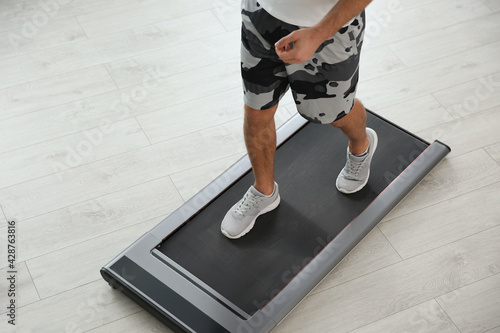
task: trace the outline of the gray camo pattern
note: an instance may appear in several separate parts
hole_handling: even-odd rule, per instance
[[[262,8],[255,0],[242,0],[242,29],[241,70],[243,81],[245,103],[252,108],[262,110],[267,109],[277,104],[286,91],[291,88],[298,111],[305,118],[315,123],[327,124],[339,119],[349,112],[354,102],[359,74],[359,60],[363,39],[365,23],[365,12],[361,12],[350,24],[345,26],[330,39],[324,42],[309,61],[301,64],[285,64],[278,58],[274,49],[274,45],[278,40],[301,27],[283,22],[273,17]]]

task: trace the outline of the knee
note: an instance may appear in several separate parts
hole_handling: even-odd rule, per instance
[[[340,128],[344,127],[350,120],[350,119],[354,117],[355,119],[359,114],[360,112],[364,112],[364,109],[365,110],[363,105],[359,99],[355,98],[354,101],[353,105],[348,113],[341,118],[331,123],[331,125],[335,127]]]
[[[245,114],[245,122],[249,125],[255,125],[259,126],[265,124],[267,124],[274,120],[274,116],[277,109],[277,105],[269,109],[264,110],[260,110],[254,109],[246,105],[244,106]]]
[[[344,117],[335,121],[330,124],[335,127],[340,128],[344,125],[345,121],[345,119],[344,121],[345,115]]]
[[[350,113],[351,112],[349,112],[341,118],[336,120],[337,121],[332,122],[331,125],[337,128],[341,128],[345,126],[345,125],[348,120],[346,119]]]

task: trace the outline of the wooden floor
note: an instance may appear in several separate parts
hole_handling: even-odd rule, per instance
[[[239,74],[239,0],[108,0],[1,0],[0,5],[0,235],[0,332],[166,332],[170,331],[127,298],[112,290],[99,275],[99,268],[160,221],[245,153],[242,134],[242,96]],[[371,109],[429,140],[440,139],[451,146],[454,151],[419,184],[276,329],[275,332],[500,332],[500,0],[374,0],[369,9],[358,97]],[[17,222],[17,329],[7,324],[7,220]],[[291,97],[287,94],[276,117],[278,126],[296,113]]]

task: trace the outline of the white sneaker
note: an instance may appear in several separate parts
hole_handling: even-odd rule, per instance
[[[342,193],[351,194],[360,190],[367,184],[370,173],[370,164],[378,144],[378,137],[375,131],[370,128],[366,128],[367,135],[370,143],[369,144],[368,150],[365,156],[360,157],[353,155],[349,152],[349,148],[347,148],[347,161],[345,166],[337,177],[336,184],[337,189]]]
[[[275,182],[275,187],[273,192],[270,196],[266,196],[261,193],[252,185],[241,200],[234,205],[226,214],[221,225],[221,232],[227,237],[231,239],[239,238],[249,232],[253,227],[258,216],[273,210],[280,204],[280,197],[278,191],[278,186]]]

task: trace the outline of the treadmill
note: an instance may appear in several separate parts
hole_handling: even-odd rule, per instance
[[[258,218],[253,229],[242,238],[231,240],[220,234],[220,224],[227,210],[240,199],[254,180],[248,155],[242,158],[151,230],[147,232],[101,269],[101,275],[114,288],[118,289],[176,332],[270,332],[355,246],[387,214],[450,152],[450,147],[439,141],[429,143],[372,112],[367,110],[367,126],[375,129],[379,138],[378,148],[372,161],[370,180],[360,192],[348,195],[338,192],[334,182],[345,163],[347,139],[342,132],[331,127],[311,123],[297,114],[277,130],[278,143],[275,158],[275,178],[280,187],[281,203],[276,209]]]

